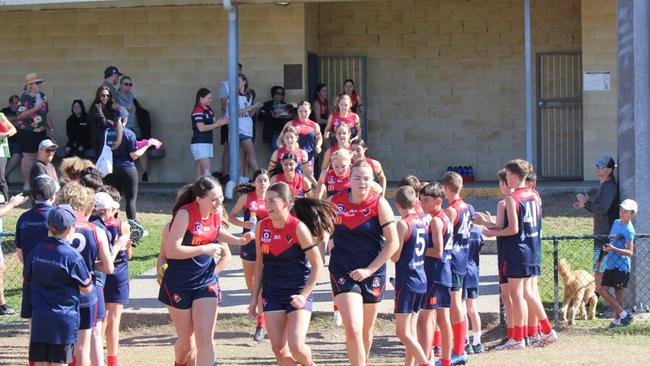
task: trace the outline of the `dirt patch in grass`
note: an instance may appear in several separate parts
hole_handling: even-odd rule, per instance
[[[544,348],[532,348],[520,351],[490,351],[484,354],[471,356],[471,364],[481,366],[525,365],[530,366],[562,365],[567,366],[590,365],[636,365],[643,364],[642,360],[650,359],[650,338],[647,325],[638,324],[620,331],[610,331],[599,328],[584,328],[578,327],[562,329],[558,343]],[[120,363],[124,365],[154,366],[171,364],[173,360],[174,330],[165,314],[126,324],[120,342]],[[258,343],[251,339],[255,323],[246,317],[226,315],[219,319],[214,339],[219,365],[275,365],[275,360],[268,340]],[[312,320],[308,337],[308,344],[312,348],[316,363],[323,365],[348,365],[343,329],[332,326],[329,315],[316,314]],[[394,324],[391,316],[383,316],[378,319],[370,361],[370,365],[399,365],[403,363],[403,347],[394,335]],[[0,365],[12,365],[23,364],[27,354],[28,336],[25,323],[0,326],[0,336],[3,340],[3,346],[0,350]],[[483,344],[488,347],[498,342],[504,334],[495,322],[485,325]],[[627,329],[635,335],[626,334]]]

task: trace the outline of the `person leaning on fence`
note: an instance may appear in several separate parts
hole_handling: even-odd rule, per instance
[[[5,315],[13,315],[16,313],[15,310],[8,306],[5,301],[4,294],[4,284],[3,275],[6,268],[5,265],[2,250],[0,247],[0,316]],[[22,195],[23,194],[19,194],[14,196],[5,204],[0,207],[0,218],[3,217],[16,207],[24,203],[27,199],[27,197]]]
[[[613,223],[618,217],[618,210],[619,194],[618,185],[614,176],[614,171],[616,167],[616,163],[612,157],[605,155],[598,160],[595,164],[596,174],[599,179],[600,183],[599,187],[595,194],[591,197],[585,194],[578,194],[576,202],[572,206],[577,209],[585,209],[593,214],[593,235],[607,235]],[[600,282],[602,277],[602,257],[601,253],[603,244],[607,243],[608,239],[604,238],[600,239],[594,239],[594,246],[593,269],[597,286]]]
[[[604,260],[604,270],[601,283],[598,284],[598,292],[614,310],[615,318],[609,326],[613,328],[621,325],[626,326],[632,322],[633,318],[623,307],[624,303],[624,290],[627,286],[629,280],[631,265],[631,257],[633,256],[635,231],[631,220],[635,217],[638,210],[638,205],[634,200],[626,199],[620,205],[619,213],[620,219],[615,220],[610,231],[610,237],[618,237],[603,245],[603,252],[606,253]],[[609,292],[610,287],[614,288],[615,298]]]

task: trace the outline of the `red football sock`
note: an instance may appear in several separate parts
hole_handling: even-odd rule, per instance
[[[72,361],[67,365],[69,366],[76,366],[76,357],[73,357]]]
[[[513,338],[514,334],[514,327],[508,327],[507,330],[506,338],[511,339],[509,338]]]
[[[450,359],[446,359],[442,358],[441,361],[441,366],[451,366],[451,361]]]
[[[29,366],[34,366],[35,365],[35,361],[28,361]]]
[[[552,328],[550,322],[548,318],[547,318],[540,320],[540,325],[542,333],[547,334],[551,332],[552,330]]]
[[[438,330],[437,329],[434,333],[433,344],[434,347],[438,347],[440,348],[442,347],[441,332]]]
[[[523,340],[524,331],[524,327],[522,326],[515,326],[514,329],[513,335],[513,339],[518,342]]]
[[[118,363],[117,356],[112,356],[108,355],[107,358],[107,366],[118,366]]]
[[[178,363],[176,361],[174,366],[188,366],[188,362],[182,363]]]
[[[265,318],[264,314],[259,314],[257,318],[257,326],[260,327],[265,328]]]
[[[453,352],[457,355],[463,355],[465,348],[465,322],[463,321],[452,325],[453,339]]]
[[[528,326],[527,331],[527,335],[530,337],[536,337],[538,334],[538,327],[536,326]]]

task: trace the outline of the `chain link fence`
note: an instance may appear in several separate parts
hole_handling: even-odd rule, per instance
[[[16,256],[16,249],[14,239],[14,233],[6,232],[0,232],[0,244],[2,252],[0,255],[4,259],[0,261],[0,291],[4,289],[5,304],[10,308],[15,310],[18,315],[21,302],[23,280],[22,273],[22,265]],[[9,318],[2,315],[0,322]]]
[[[607,270],[602,284],[609,285],[609,293],[615,298],[614,287],[623,286],[623,304],[625,309],[635,312],[650,312],[650,234],[635,234],[634,239],[634,253],[632,257],[621,255],[617,249],[608,252],[596,250],[605,243],[624,250],[626,241],[623,236],[595,235],[578,235],[546,236],[542,237],[542,263],[541,274],[538,278],[538,286],[541,298],[549,317],[553,319],[556,326],[562,323],[573,324],[577,320],[594,319],[597,314],[602,314],[606,317],[613,317],[610,307],[602,296],[596,294],[596,283],[594,275],[595,266],[599,265],[601,271]],[[502,303],[500,317],[503,325],[506,319]]]

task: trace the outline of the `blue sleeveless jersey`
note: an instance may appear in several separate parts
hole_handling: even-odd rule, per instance
[[[332,237],[334,247],[331,253],[329,267],[331,274],[346,274],[354,270],[367,267],[378,255],[384,246],[385,240],[378,216],[378,203],[381,197],[376,192],[371,192],[364,202],[356,203],[351,203],[349,199],[349,193],[345,191],[333,195],[331,201],[336,208],[337,216],[335,222],[335,228]],[[386,267],[384,263],[375,274],[380,275],[385,274]]]
[[[106,234],[109,244],[112,244],[112,238],[111,234],[107,229],[102,219],[97,216],[91,215],[89,219],[90,222],[95,225],[97,229],[102,230]],[[96,286],[104,287],[106,282],[107,274],[101,271],[95,270],[94,273],[94,282]],[[112,255],[112,249],[109,245],[109,250]]]
[[[304,287],[311,270],[308,264],[307,258],[298,241],[296,230],[300,220],[290,215],[283,228],[274,228],[270,219],[266,218],[260,222],[259,233],[263,263],[262,292],[264,299],[275,302],[285,303],[290,302],[290,297],[299,293]]]
[[[481,230],[476,226],[472,225],[470,229],[469,250],[467,264],[467,269],[464,280],[464,288],[478,288],[479,284],[479,265],[480,251],[483,244],[482,235]]]
[[[163,281],[167,286],[174,288],[179,288],[185,290],[194,290],[202,288],[217,281],[217,277],[214,272],[215,266],[214,257],[203,254],[191,258],[178,260],[176,259],[167,259],[168,267],[164,274]],[[216,242],[220,228],[221,218],[219,213],[213,213],[206,218],[202,218],[199,208],[198,202],[194,201],[180,208],[187,211],[189,215],[189,221],[181,245],[186,246],[196,246],[208,244]]]
[[[465,203],[462,199],[457,199],[450,203],[449,206],[454,208],[457,213],[453,228],[453,246],[451,266],[452,273],[462,276],[466,273],[468,251],[469,249],[469,229],[471,221],[471,214],[469,205]]]
[[[517,211],[516,213],[519,224],[519,230],[517,234],[503,238],[504,248],[504,255],[510,263],[531,266],[537,265],[537,258],[541,256],[541,253],[536,253],[539,243],[539,235],[540,215],[538,203],[534,193],[525,188],[519,188],[512,193],[512,197],[515,199]]]
[[[425,249],[429,246],[431,238],[427,231],[427,227],[418,216],[416,213],[405,217],[404,219],[408,225],[409,231],[402,246],[399,260],[395,264],[395,286],[396,290],[405,288],[413,292],[420,293],[425,293],[427,289],[427,280],[424,268]]]
[[[441,258],[430,257],[430,256],[425,257],[425,270],[428,282],[428,284],[435,283],[447,287],[451,287],[452,283],[451,276],[451,266],[452,256],[453,238],[452,225],[450,221],[443,211],[440,211],[433,216],[442,220],[443,224],[443,253]],[[432,232],[430,224],[428,230],[428,236],[432,239]],[[430,238],[430,247],[433,247],[433,240]]]
[[[97,236],[97,227],[93,224],[87,221],[83,215],[77,213],[77,221],[71,245],[76,251],[80,253],[88,271],[94,277],[95,262],[97,259],[100,246],[100,243]],[[87,307],[96,303],[98,299],[95,290],[94,290],[87,294],[80,293],[80,307]]]

